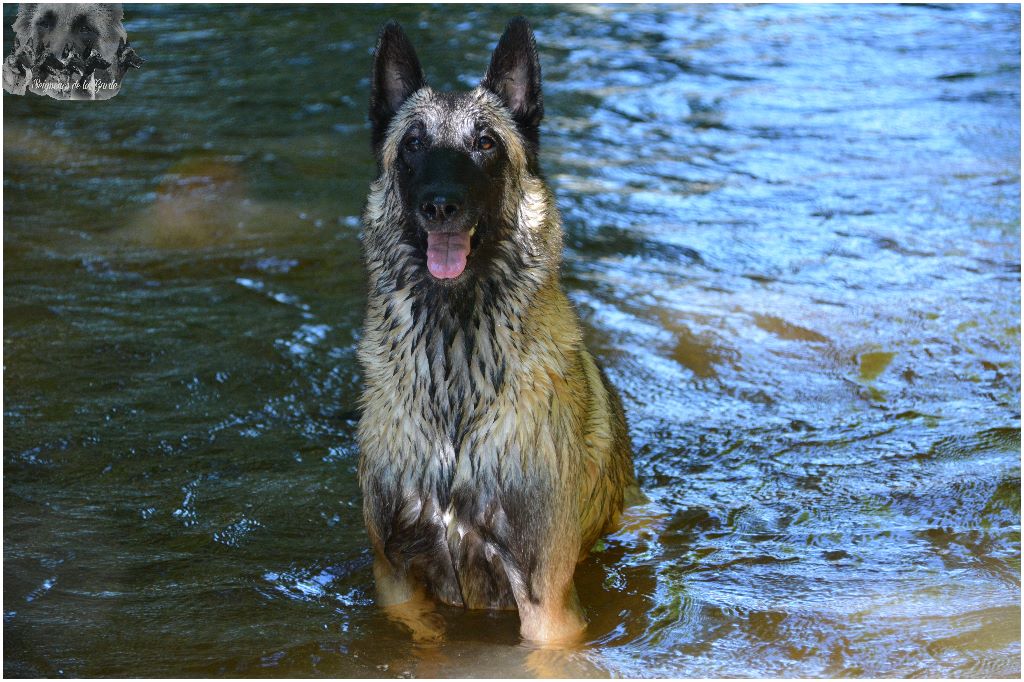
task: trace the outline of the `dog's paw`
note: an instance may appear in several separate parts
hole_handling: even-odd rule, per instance
[[[415,598],[398,604],[393,604],[385,607],[385,611],[389,618],[401,624],[409,630],[415,643],[421,645],[436,645],[441,643],[445,640],[446,624],[442,616],[436,612],[432,603],[425,599]]]

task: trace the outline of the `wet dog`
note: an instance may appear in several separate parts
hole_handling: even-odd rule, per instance
[[[364,253],[369,279],[369,301],[359,353],[365,380],[359,434],[364,515],[375,557],[374,570],[380,601],[387,607],[426,596],[471,609],[518,608],[523,638],[540,642],[574,641],[586,627],[573,582],[574,569],[598,538],[615,525],[626,497],[636,492],[628,433],[620,398],[583,343],[579,318],[559,285],[563,232],[554,197],[539,173],[539,127],[543,114],[540,64],[532,30],[524,18],[511,21],[494,51],[481,85],[466,93],[438,92],[426,85],[418,56],[397,22],[382,28],[374,58],[370,115],[379,175],[372,185],[364,215]]]

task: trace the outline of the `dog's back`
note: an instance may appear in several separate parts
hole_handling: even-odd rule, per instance
[[[553,196],[539,176],[537,161],[541,112],[540,71],[531,30],[524,20],[515,20],[505,30],[482,86],[462,96],[436,92],[425,86],[416,54],[396,23],[384,27],[376,54],[371,115],[381,174],[372,187],[366,211],[364,244],[370,280],[368,312],[359,354],[365,372],[364,415],[360,424],[361,480],[367,526],[374,548],[378,589],[385,604],[405,601],[421,586],[446,603],[474,608],[519,608],[524,637],[543,640],[571,637],[584,627],[572,582],[574,567],[621,510],[626,489],[635,487],[626,422],[618,396],[582,343],[581,323],[559,285],[562,231]]]

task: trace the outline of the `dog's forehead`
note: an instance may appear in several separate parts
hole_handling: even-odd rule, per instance
[[[436,143],[457,145],[474,136],[481,128],[499,126],[504,123],[503,108],[495,102],[494,98],[480,89],[466,92],[438,92],[428,88],[424,88],[410,99],[410,105],[403,118],[423,124],[425,131]]]
[[[41,17],[49,13],[54,19],[57,26],[69,26],[77,19],[88,16],[96,19],[109,18],[110,13],[107,5],[99,3],[39,3],[35,8],[33,17]]]
[[[483,128],[487,129],[505,143],[505,150],[513,168],[525,168],[527,163],[526,152],[511,114],[497,95],[481,87],[468,92],[438,92],[426,85],[408,98],[391,121],[381,157],[385,165],[393,164],[402,140],[407,133],[416,126],[421,126],[433,144],[464,149]]]

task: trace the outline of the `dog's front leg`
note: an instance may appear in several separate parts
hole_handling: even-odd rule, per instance
[[[434,602],[427,596],[423,587],[417,584],[406,572],[396,568],[385,558],[378,555],[375,559],[373,569],[379,603],[389,618],[405,626],[411,631],[414,641],[423,644],[438,643],[444,640],[445,622],[436,611]]]
[[[582,612],[573,580],[576,562],[575,553],[554,550],[546,558],[546,565],[537,573],[526,579],[531,580],[532,589],[528,591],[524,586],[513,586],[520,618],[520,633],[524,640],[545,647],[559,647],[572,646],[582,641],[587,624]],[[552,548],[562,544],[554,543]]]
[[[560,600],[548,600],[536,605],[532,604],[519,608],[521,622],[520,633],[524,640],[547,647],[571,646],[582,642],[587,623],[580,608],[574,587],[570,586],[570,595]]]

